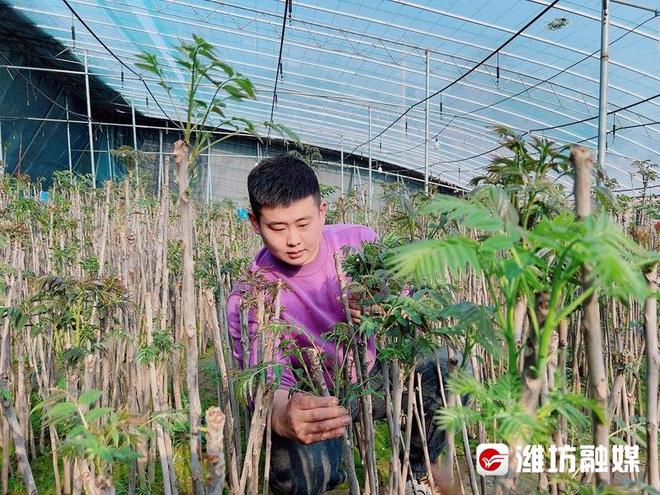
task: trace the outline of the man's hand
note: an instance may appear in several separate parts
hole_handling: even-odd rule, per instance
[[[361,297],[359,294],[353,293],[349,293],[348,298],[349,306],[351,314],[352,320],[355,325],[359,325],[361,322],[361,318],[362,310],[360,304],[359,304]]]
[[[362,307],[360,304],[361,295],[356,293],[350,293],[348,296],[349,306],[351,313],[352,320],[355,325],[360,325],[361,321],[361,314],[373,314],[378,315],[383,313],[383,310],[381,306],[377,304],[370,305]]]
[[[337,397],[322,397],[301,393],[295,393],[289,399],[287,390],[280,389],[275,392],[273,400],[272,428],[279,435],[307,445],[321,441],[341,437],[345,431],[345,427],[350,423],[351,418],[346,409],[340,406]]]

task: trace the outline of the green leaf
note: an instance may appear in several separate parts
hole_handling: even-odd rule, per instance
[[[141,62],[134,64],[139,68],[160,76],[161,72],[155,55],[148,53],[144,52],[136,55],[136,57],[144,61],[143,63]]]
[[[653,254],[644,250],[625,234],[620,227],[603,215],[595,217],[589,216],[583,221],[584,233],[579,244],[575,249],[580,251],[583,260],[591,268],[592,272],[597,278],[597,283],[608,293],[624,297],[631,296],[641,301],[650,296],[650,290],[637,264],[649,259]]]
[[[193,98],[193,103],[196,109],[206,109],[208,105],[206,101],[195,98],[194,100]]]
[[[230,84],[226,84],[228,85],[223,86],[224,91],[226,92],[234,98],[241,100],[242,99],[248,98],[248,95],[245,93],[239,88]]]
[[[248,404],[249,399],[253,396],[253,391],[258,383],[265,377],[270,364],[271,363],[261,363],[237,373],[234,379],[234,389],[239,400],[244,404]]]
[[[477,255],[478,243],[470,239],[459,237],[451,237],[441,240],[422,240],[393,250],[394,255],[387,259],[387,264],[398,277],[411,277],[417,282],[434,284],[438,282],[446,281],[447,272],[454,277],[469,267],[476,271],[480,271],[480,263]]]
[[[479,248],[481,252],[491,252],[509,250],[521,240],[520,232],[516,229],[508,233],[498,234],[489,237],[482,242]]]
[[[90,423],[96,420],[113,412],[112,408],[103,407],[101,408],[95,408],[89,411],[85,416],[86,421]]]
[[[215,60],[214,65],[218,66],[219,67],[226,73],[228,77],[233,77],[235,73],[234,69],[232,67],[225,63],[219,60]]]
[[[301,141],[297,134],[292,130],[286,126],[282,124],[273,123],[269,122],[264,122],[263,125],[268,128],[270,128],[277,132],[284,140],[291,140],[296,146],[301,147],[303,146]]]
[[[573,214],[563,214],[548,218],[544,218],[530,231],[526,235],[528,241],[537,248],[546,247],[554,249],[561,249],[561,246],[569,244],[580,237],[581,224],[576,221]]]
[[[60,421],[69,417],[74,414],[77,410],[76,404],[69,402],[62,402],[51,407],[48,411],[48,415],[55,421]]]
[[[159,74],[158,69],[150,65],[141,63],[137,63],[134,65],[139,68],[156,74],[158,75]]]
[[[439,195],[432,200],[430,204],[421,210],[421,214],[439,213],[447,216],[448,220],[454,220],[459,225],[469,229],[484,231],[502,231],[504,228],[504,221],[496,215],[490,210],[483,206],[464,199],[446,195]]]
[[[189,61],[182,59],[177,59],[175,60],[176,64],[189,71],[192,70],[192,66],[193,66]]]
[[[519,221],[519,216],[517,211],[510,201],[506,191],[499,187],[489,184],[477,187],[470,194],[473,201],[486,207],[492,212],[506,222],[512,225],[518,225]]]
[[[478,422],[480,418],[479,413],[465,406],[450,406],[452,407],[440,408],[435,412],[435,421],[445,430],[456,432],[459,432],[464,425],[472,425]]]
[[[140,364],[146,365],[150,363],[155,361],[157,352],[153,345],[151,346],[146,346],[139,349],[136,354],[137,360]]]
[[[64,350],[61,355],[61,359],[67,364],[65,365],[72,367],[79,363],[88,353],[88,350],[83,347],[71,347]]]
[[[101,397],[102,393],[101,391],[93,389],[84,392],[79,396],[78,401],[80,404],[88,407],[95,402]]]
[[[481,397],[485,391],[484,386],[474,378],[464,373],[460,373],[453,376],[448,380],[447,387],[453,393],[460,396],[469,395],[475,398]]]
[[[225,114],[223,110],[222,111],[222,106],[224,106],[224,104],[222,105],[216,105],[218,104],[211,106],[211,112],[215,113],[219,115],[223,118],[225,117]]]
[[[440,311],[439,316],[442,318],[451,318],[455,320],[455,324],[462,334],[471,336],[474,340],[488,351],[492,356],[498,356],[501,352],[501,348],[495,330],[497,327],[494,316],[494,311],[493,307],[480,305],[469,301],[463,301],[458,303],[447,306]]]
[[[623,205],[612,191],[607,187],[603,185],[595,185],[593,187],[594,195],[599,203],[606,211],[617,212],[621,212],[623,209]]]
[[[236,84],[238,84],[241,89],[247,94],[247,96],[253,99],[256,97],[255,89],[250,80],[244,76],[241,75],[235,79]]]
[[[143,425],[141,425],[137,427],[137,431],[142,435],[148,438],[153,438],[154,434],[153,430]]]
[[[240,117],[236,117],[234,116],[227,122],[233,125],[238,129],[239,128],[238,124],[243,124],[245,130],[253,134],[257,137],[254,123],[250,120],[246,118]]]
[[[112,441],[115,446],[119,444],[119,431],[115,428],[113,428],[111,432],[111,435]]]

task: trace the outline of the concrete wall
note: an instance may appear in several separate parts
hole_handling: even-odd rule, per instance
[[[251,170],[263,157],[286,153],[287,149],[278,145],[272,145],[266,150],[264,146],[253,141],[238,139],[217,144],[210,153],[199,157],[193,182],[194,195],[200,200],[213,200],[230,199],[242,206],[248,206],[247,191],[247,176]],[[152,188],[157,191],[160,164],[172,150],[175,138],[174,133],[163,133],[162,156],[160,150],[160,138],[159,131],[143,130],[138,135],[138,147],[149,156],[149,161],[141,165],[142,171],[148,171]],[[350,160],[344,167],[344,191],[356,190],[366,195],[369,189],[368,168],[363,164]],[[337,187],[337,193],[329,197],[333,201],[340,193],[342,182],[341,164],[335,161],[331,160],[323,161],[316,169],[320,184]],[[382,193],[382,184],[400,181],[413,190],[423,188],[423,183],[407,178],[401,178],[395,173],[379,173],[377,169],[372,171],[374,205],[380,204],[379,199]],[[174,159],[170,158],[170,187],[175,189],[174,174]]]

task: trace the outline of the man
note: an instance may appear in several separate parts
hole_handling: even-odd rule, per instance
[[[252,211],[249,217],[255,232],[261,236],[265,247],[255,256],[251,269],[263,269],[268,280],[282,279],[289,288],[281,294],[282,318],[293,327],[302,330],[287,336],[301,347],[313,346],[322,350],[324,363],[337,362],[335,344],[324,340],[323,335],[339,322],[345,321],[345,314],[340,301],[340,289],[335,267],[334,253],[347,246],[359,249],[363,243],[376,241],[377,235],[372,229],[357,225],[325,225],[327,203],[321,199],[318,181],[313,170],[299,159],[285,155],[262,160],[248,175],[248,191]],[[279,353],[277,359],[284,367],[278,390],[274,394],[272,415],[271,490],[277,494],[318,494],[331,489],[346,480],[342,467],[342,435],[352,418],[348,410],[340,406],[337,397],[322,397],[300,392],[289,394],[296,381],[292,368],[301,365]],[[434,363],[423,374],[423,381],[428,384],[429,395],[425,397],[427,433],[431,461],[436,459],[444,443],[444,436],[432,420],[433,412],[439,406],[437,376]],[[235,356],[243,365],[252,366],[256,364],[256,355],[243,356],[240,331],[239,291],[236,287],[228,299],[228,320]],[[422,477],[426,472],[419,438],[413,438],[411,450],[411,466],[416,477]],[[368,370],[377,370],[375,341],[372,337],[367,344],[366,357]],[[382,401],[374,401],[374,417],[383,418],[385,409]],[[353,318],[359,321],[360,308],[352,307]],[[254,338],[254,327],[250,324],[250,339]]]

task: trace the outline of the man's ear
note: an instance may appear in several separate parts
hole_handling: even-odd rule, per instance
[[[253,229],[256,234],[261,235],[259,221],[255,215],[251,212],[249,212],[248,215]]]
[[[321,219],[321,223],[324,224],[326,219],[326,215],[328,207],[328,205],[327,201],[322,201],[319,207],[320,215]]]

